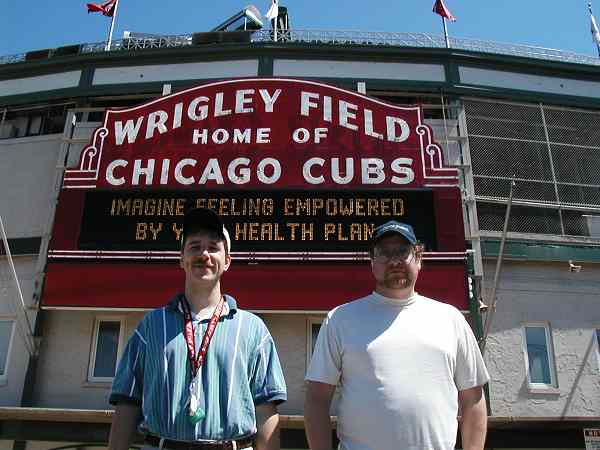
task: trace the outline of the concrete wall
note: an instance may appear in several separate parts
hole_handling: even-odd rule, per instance
[[[486,360],[491,377],[490,388],[491,403],[493,416],[600,416],[600,367],[594,330],[600,327],[600,266],[587,263],[579,273],[570,272],[567,263],[507,262],[503,266],[497,295],[498,305],[486,349]],[[551,327],[558,387],[556,393],[535,392],[530,389],[526,377],[523,345],[522,322],[548,322]],[[491,290],[495,261],[487,260],[485,264],[486,287]]]
[[[36,406],[58,408],[109,409],[108,398],[111,383],[94,383],[87,381],[88,367],[92,343],[93,329],[96,317],[108,314],[94,311],[70,311],[48,310],[44,312],[43,330],[44,334],[36,382]],[[262,317],[274,337],[288,387],[288,401],[281,406],[280,411],[284,414],[302,414],[304,398],[304,376],[306,371],[307,321],[309,316],[301,315],[263,314]],[[122,317],[126,318],[125,335],[127,340],[143,316],[143,312],[130,313],[110,313],[111,317]]]
[[[7,259],[0,257],[0,318],[14,320],[12,337],[8,352],[8,357],[6,363],[6,378],[0,381],[0,406],[19,406],[23,389],[23,382],[29,360],[29,354],[26,341],[28,332],[25,320],[25,314],[21,305],[14,276]],[[37,258],[32,256],[18,256],[13,258],[13,261],[19,282],[23,298],[27,306],[31,305],[33,294]],[[27,314],[31,323],[34,323],[36,313],[32,309],[27,309]]]
[[[107,316],[106,313],[87,311],[67,311],[45,310],[43,321],[43,336],[38,367],[35,396],[36,406],[55,408],[109,409],[108,398],[111,383],[93,382],[88,382],[88,367],[92,345],[93,332],[96,316]],[[122,317],[126,319],[124,336],[129,337],[143,316],[143,313],[110,313],[111,317],[117,318]]]

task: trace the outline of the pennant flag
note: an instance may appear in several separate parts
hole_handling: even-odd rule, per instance
[[[592,12],[592,8],[591,3],[590,4],[589,2],[588,7],[590,13],[591,29],[592,36],[595,43],[598,48],[599,56],[600,54],[600,30],[599,30],[594,16]]]
[[[443,1],[444,0],[436,0],[432,11],[437,14],[453,22],[457,20],[456,19],[445,5]]]
[[[265,15],[267,18],[273,20],[277,18],[278,14],[278,0],[272,0],[272,3],[269,9]]]
[[[101,4],[87,3],[88,13],[93,12],[99,12],[108,17],[113,17],[115,9],[116,4],[118,0],[109,0]]]

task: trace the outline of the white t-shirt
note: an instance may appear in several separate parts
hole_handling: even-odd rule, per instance
[[[329,313],[321,328],[306,379],[333,385],[340,384],[340,397],[337,410],[340,450],[422,450],[426,449],[453,450],[456,440],[458,405],[458,391],[483,385],[490,380],[472,331],[461,312],[452,306],[416,294],[405,300],[390,299],[373,292],[368,296],[338,307]]]

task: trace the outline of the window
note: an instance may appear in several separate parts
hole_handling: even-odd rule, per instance
[[[0,319],[0,381],[6,381],[7,377],[8,359],[11,347],[14,327],[14,320],[10,319]]]
[[[541,389],[553,389],[557,387],[554,366],[554,362],[552,342],[550,330],[548,324],[525,324],[523,328],[524,342],[524,348],[526,360],[526,370],[529,386],[532,390]]]
[[[310,362],[317,339],[323,320],[322,318],[309,318],[307,321],[307,370]]]
[[[109,382],[113,380],[116,370],[118,359],[121,353],[122,342],[123,338],[123,327],[124,323],[123,319],[117,318],[98,318],[95,323],[89,367],[88,380],[94,382]]]

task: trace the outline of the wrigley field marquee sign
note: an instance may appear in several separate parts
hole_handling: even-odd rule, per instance
[[[51,248],[51,257],[70,255],[102,257],[103,252],[146,253],[177,252],[184,212],[195,206],[211,207],[221,215],[233,239],[233,251],[245,255],[260,253],[320,254],[364,251],[375,227],[393,218],[413,225],[428,251],[446,251],[449,241],[440,242],[440,223],[458,233],[456,249],[464,245],[456,169],[445,167],[441,149],[434,141],[431,129],[424,122],[420,106],[396,106],[357,93],[314,82],[300,80],[259,78],[231,80],[211,83],[166,96],[132,108],[107,111],[102,125],[94,131],[90,144],[82,151],[78,166],[65,171],[61,200],[64,220],[78,220],[58,233]],[[450,211],[452,217],[440,218],[442,204],[444,214]]]

